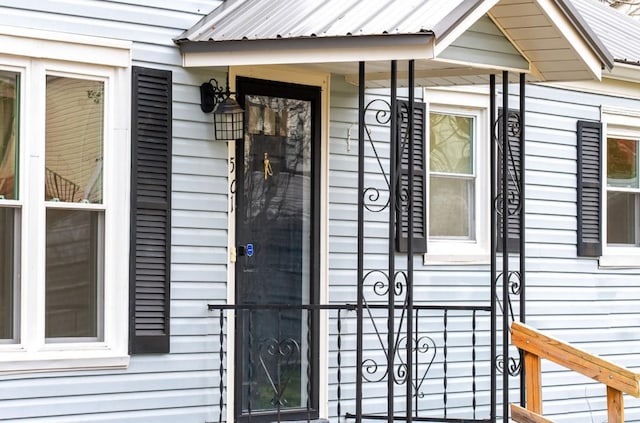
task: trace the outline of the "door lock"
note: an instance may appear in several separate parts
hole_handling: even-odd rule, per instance
[[[239,245],[236,250],[237,252],[237,256],[242,256],[251,257],[253,256],[255,251],[254,248],[254,244],[250,243],[249,244],[243,245]]]

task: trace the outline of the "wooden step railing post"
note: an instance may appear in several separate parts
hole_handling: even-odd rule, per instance
[[[526,408],[529,410],[538,414],[542,414],[543,410],[542,409],[541,360],[539,356],[525,351],[524,357],[525,371],[526,399]]]
[[[640,398],[640,375],[597,356],[586,352],[569,344],[544,334],[519,322],[513,322],[511,329],[511,335],[512,343],[524,352],[524,365],[526,388],[526,409],[512,404],[511,408],[513,420],[520,423],[546,423],[551,421],[542,417],[541,368],[541,359],[546,359],[597,381],[606,385],[607,395],[608,423],[624,423],[624,393]]]
[[[607,386],[607,397],[608,419],[608,423],[624,423],[624,406],[623,393],[617,389]]]

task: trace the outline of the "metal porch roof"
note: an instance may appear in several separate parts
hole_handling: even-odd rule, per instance
[[[637,21],[606,5],[594,0],[570,0],[589,26],[595,33],[612,55],[615,62],[636,65],[640,65],[640,22]]]
[[[289,64],[342,74],[348,78],[357,73],[357,61],[368,61],[368,75],[380,74],[380,81],[386,80],[382,66],[385,61],[415,59],[417,69],[423,72],[416,83],[430,85],[442,85],[484,83],[488,74],[498,71],[531,72],[534,79],[552,81],[600,78],[601,67],[611,67],[611,57],[591,31],[576,15],[574,7],[567,7],[568,0],[521,0],[518,4],[504,0],[226,0],[191,28],[173,40],[181,47],[184,66],[195,67]],[[484,15],[488,15],[529,63],[530,67],[496,67],[481,57],[482,46],[471,60],[460,59],[448,60],[443,52]],[[377,83],[368,77],[367,84],[374,87]]]
[[[198,42],[206,41],[271,40],[292,38],[321,37],[372,36],[394,34],[418,34],[433,33],[440,23],[450,18],[452,12],[466,2],[467,6],[478,2],[473,0],[334,0],[315,1],[285,0],[228,0],[191,28],[175,39],[177,43],[188,41]]]

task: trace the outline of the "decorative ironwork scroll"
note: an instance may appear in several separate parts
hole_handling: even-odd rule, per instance
[[[384,360],[380,362],[373,358],[365,358],[362,363],[364,379],[368,382],[380,382],[391,375],[396,385],[405,385],[408,381],[408,375],[411,373],[415,375],[412,381],[414,397],[424,398],[421,388],[436,357],[437,351],[436,343],[433,338],[416,332],[408,337],[404,332],[406,320],[406,309],[402,309],[399,323],[396,329],[395,337],[396,341],[395,348],[391,348],[385,343],[382,330],[378,327],[373,311],[373,306],[365,299],[365,306],[372,327],[379,342],[380,347],[384,354]],[[401,304],[406,301],[406,272],[402,271],[396,272],[393,282],[389,283],[388,275],[381,271],[375,270],[367,273],[364,280],[364,285],[369,286],[373,295],[382,299],[387,297],[391,288]],[[413,372],[408,372],[408,365],[405,358],[409,353],[418,358],[413,364]],[[387,365],[389,350],[394,352],[394,366],[390,373]]]

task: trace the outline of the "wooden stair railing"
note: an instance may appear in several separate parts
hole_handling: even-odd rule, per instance
[[[541,365],[541,359],[546,359],[566,368],[572,370],[606,385],[608,416],[608,423],[624,423],[624,410],[623,393],[640,397],[640,374],[634,372],[554,338],[543,334],[539,331],[521,323],[515,322],[511,325],[511,334],[512,344],[524,351],[524,360],[526,395],[526,409],[511,403],[512,420],[521,423],[553,423],[542,416]]]

